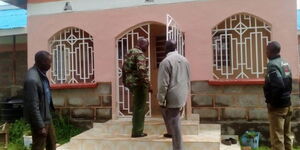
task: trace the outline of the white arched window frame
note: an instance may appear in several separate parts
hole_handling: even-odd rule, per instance
[[[266,70],[267,59],[265,55],[266,45],[270,42],[271,38],[271,25],[261,19],[251,15],[245,13],[241,13],[232,16],[226,19],[213,28],[212,33],[213,62],[213,75],[214,79],[254,79],[263,78]]]
[[[80,29],[73,27],[68,28],[64,29],[56,34],[50,38],[49,42],[49,46],[52,57],[52,61],[51,74],[50,79],[52,84],[65,84],[88,83],[95,83],[94,76],[94,50],[93,37],[86,32]]]

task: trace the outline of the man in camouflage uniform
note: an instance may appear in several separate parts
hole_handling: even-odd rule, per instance
[[[148,96],[149,86],[150,88],[148,73],[147,64],[147,60],[143,53],[144,52],[148,49],[149,41],[145,38],[139,38],[136,47],[128,51],[127,55],[126,55],[122,70],[123,74],[123,82],[125,86],[129,88],[130,91],[133,95],[133,111],[132,126],[133,124],[132,133],[132,137],[142,137],[147,136],[147,134],[143,132],[144,128],[145,110],[146,104],[146,100]]]

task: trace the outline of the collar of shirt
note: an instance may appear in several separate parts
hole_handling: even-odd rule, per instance
[[[276,59],[281,57],[282,56],[279,55],[275,56],[269,59],[271,60]]]
[[[170,52],[166,55],[169,56],[174,54],[178,54],[178,52],[177,51],[172,51],[174,52]]]
[[[37,66],[35,66],[38,71],[38,73],[39,73],[41,77],[46,78],[47,78],[46,74],[41,71]]]
[[[51,94],[49,82],[47,77],[45,73],[44,73],[36,66],[34,67],[36,67],[41,78],[41,80],[43,87],[46,101],[50,104],[52,100],[52,96],[51,95],[53,94]]]

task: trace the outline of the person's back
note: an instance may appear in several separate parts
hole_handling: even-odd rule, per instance
[[[166,43],[166,52],[168,52],[167,57],[161,62],[159,66],[158,77],[158,90],[157,99],[159,104],[161,108],[163,118],[166,126],[167,132],[163,136],[168,138],[172,138],[173,150],[183,150],[183,145],[181,132],[180,125],[180,111],[184,108],[189,90],[190,84],[190,73],[189,64],[186,58],[182,56],[176,51],[177,47],[176,41],[172,40],[168,40]]]
[[[290,68],[287,62],[282,59],[280,55],[281,47],[279,43],[275,41],[271,41],[267,46],[266,55],[269,60],[267,67],[267,72],[265,78],[264,92],[268,109],[268,113],[270,124],[269,124],[271,144],[272,150],[292,150],[292,144],[293,146],[291,135],[292,135],[291,128],[291,120],[293,111],[291,105],[290,95],[292,90],[292,76]]]
[[[266,97],[266,102],[270,104],[274,107],[286,107],[291,106],[290,93],[291,95],[292,87],[292,75],[288,63],[279,56],[276,57],[271,59],[270,60],[267,67],[269,72],[266,80],[264,89]],[[275,78],[272,76],[280,76],[279,81],[278,78]]]
[[[188,92],[190,80],[189,69],[189,64],[186,58],[182,56],[176,51],[168,53],[167,57],[162,61],[160,65],[160,69],[165,69],[168,71],[166,72],[162,71],[159,73],[169,73],[170,76],[169,83],[170,81],[168,91],[165,98],[167,103],[167,107],[170,108],[174,108],[183,107],[185,104]],[[158,79],[160,81],[164,79]],[[159,77],[161,77],[160,74]]]
[[[145,110],[146,106],[146,102],[150,85],[149,82],[147,63],[147,60],[143,53],[144,52],[148,49],[148,44],[149,46],[148,40],[145,38],[138,38],[136,47],[128,51],[128,53],[126,54],[124,63],[122,69],[123,82],[125,87],[129,88],[129,89],[132,94],[133,98],[132,129],[132,137],[135,137],[134,138],[147,136],[147,134],[143,132],[144,128]]]

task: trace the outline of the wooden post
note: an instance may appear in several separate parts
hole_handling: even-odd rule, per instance
[[[13,35],[13,52],[12,56],[13,62],[13,84],[16,85],[17,84],[16,81],[17,83],[16,78],[16,60],[17,62],[16,57],[16,35]]]

